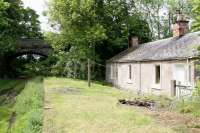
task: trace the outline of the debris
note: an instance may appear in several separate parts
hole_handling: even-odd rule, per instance
[[[119,103],[132,106],[146,107],[147,108],[152,109],[152,108],[155,104],[155,102],[154,101],[146,100],[138,100],[136,99],[133,101],[122,99],[121,100],[120,98]]]

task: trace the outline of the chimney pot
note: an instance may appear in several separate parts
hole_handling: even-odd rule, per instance
[[[137,36],[134,36],[130,38],[129,43],[129,48],[137,48],[139,44],[139,40]]]
[[[177,14],[177,19],[175,23],[174,25],[173,23],[173,37],[180,37],[186,34],[187,32],[188,34],[189,29],[188,22],[190,21],[187,21],[184,15],[180,12]]]

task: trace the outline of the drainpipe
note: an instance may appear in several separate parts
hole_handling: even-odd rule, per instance
[[[163,69],[163,61],[161,61],[160,70],[160,87],[162,90],[163,84],[163,80],[162,76],[164,75],[162,75]]]
[[[141,79],[142,81],[141,68],[141,62],[139,62],[140,68],[140,76],[139,83],[140,81],[139,86],[139,90],[138,94],[140,95],[142,91],[141,88],[142,90],[141,85],[142,87]]]
[[[187,81],[187,85],[189,85],[189,59],[187,57],[187,71],[186,75],[187,73],[186,77]]]

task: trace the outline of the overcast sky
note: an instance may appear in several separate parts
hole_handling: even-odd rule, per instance
[[[48,21],[47,17],[44,17],[42,13],[47,9],[47,5],[44,3],[47,3],[48,0],[22,0],[24,4],[25,7],[29,7],[33,9],[37,12],[38,15],[40,15],[39,19],[41,23],[42,32],[43,31],[50,31],[51,29],[49,25],[48,26]]]

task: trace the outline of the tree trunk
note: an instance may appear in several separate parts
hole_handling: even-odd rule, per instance
[[[88,87],[92,86],[91,85],[91,68],[90,59],[88,59]]]

